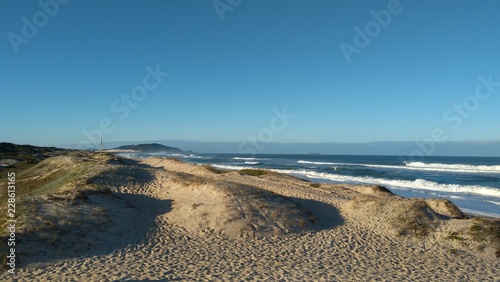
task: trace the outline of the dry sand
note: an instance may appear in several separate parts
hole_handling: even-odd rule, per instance
[[[144,173],[133,175],[135,185],[117,179],[102,177],[95,181],[112,188],[113,193],[90,194],[86,206],[104,207],[111,223],[101,227],[95,225],[87,234],[81,233],[81,239],[89,239],[87,252],[69,247],[60,255],[42,253],[47,247],[25,242],[32,249],[15,277],[3,273],[0,280],[37,281],[232,281],[250,280],[311,281],[500,281],[500,260],[493,255],[495,249],[487,244],[479,252],[474,244],[467,246],[460,242],[448,238],[452,231],[468,227],[473,220],[450,219],[440,215],[421,202],[400,198],[375,187],[324,185],[314,188],[309,183],[289,176],[270,173],[260,176],[242,175],[238,172],[215,173],[201,166],[165,159],[141,160]],[[423,207],[424,215],[414,214],[421,220],[416,224],[405,217],[403,213],[413,213],[412,205]],[[446,211],[444,204],[432,203]]]

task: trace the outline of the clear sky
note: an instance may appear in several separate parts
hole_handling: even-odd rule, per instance
[[[253,0],[187,1],[70,1],[64,4],[55,0],[29,1],[0,1],[0,141],[46,145],[70,144],[92,139],[102,130],[106,141],[165,140],[221,141],[238,142],[259,134],[262,139],[277,142],[339,142],[412,141],[430,138],[437,127],[450,140],[500,140],[500,2],[495,0],[477,1],[359,1]],[[283,119],[283,113],[284,106],[289,117]]]

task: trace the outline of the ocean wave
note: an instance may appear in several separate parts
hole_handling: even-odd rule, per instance
[[[500,205],[500,202],[499,201],[495,201],[487,200],[487,202],[497,205]]]
[[[382,165],[374,164],[352,163],[323,162],[318,162],[302,160],[299,160],[298,163],[305,164],[324,165],[347,166],[354,166],[374,168],[391,169],[403,169],[410,170],[429,171],[450,172],[473,173],[500,173],[500,165],[486,166],[488,165],[482,165],[474,166],[476,165],[454,164],[428,163],[428,164],[420,162],[405,162],[404,165]]]
[[[500,197],[500,189],[491,187],[472,185],[442,184],[423,179],[409,180],[397,180],[393,179],[377,178],[366,176],[362,177],[341,175],[303,170],[289,170],[275,169],[276,172],[299,175],[305,176],[309,178],[324,179],[339,182],[360,183],[374,185],[382,185],[391,188],[428,190],[453,193],[459,193],[483,195],[484,196]]]
[[[497,218],[500,218],[500,214],[496,213],[486,212],[474,210],[464,208],[460,208],[462,211],[463,212],[467,214],[472,214],[482,216]]]
[[[232,170],[252,169],[254,169],[254,167],[244,166],[226,165],[213,164],[210,166],[223,169]]]
[[[129,158],[140,158],[141,156],[137,153],[117,153],[116,155],[120,157]]]
[[[342,163],[323,162],[316,162],[310,161],[300,160],[298,161],[297,162],[297,163],[306,164],[324,165],[338,165]],[[344,164],[347,165],[351,165],[349,164]]]
[[[158,156],[163,157],[167,155],[168,153],[164,151],[159,151],[157,152],[140,152],[140,154],[147,156]]]
[[[341,163],[323,162],[316,162],[301,160],[298,161],[298,163],[305,164],[323,165],[327,165],[331,166],[331,169],[335,171],[338,171],[343,169],[344,168],[340,165],[347,165],[345,166],[351,165],[355,165],[353,164],[345,163],[347,164]]]
[[[186,155],[182,156],[185,158],[194,159],[207,159],[207,157],[198,156],[193,154],[191,154],[187,156]]]
[[[452,164],[432,163],[414,162],[405,162],[405,167],[412,169],[425,170],[437,171],[454,172],[458,172],[481,173],[500,173],[500,165],[494,165],[490,166],[484,165],[478,165]]]
[[[252,165],[259,164],[259,162],[257,161],[245,161],[245,164],[251,164]]]
[[[471,165],[451,164],[450,165],[444,164],[428,164],[416,162],[412,163],[407,163],[403,166],[387,165],[365,164],[345,164],[351,166],[356,165],[364,167],[376,168],[391,169],[403,169],[407,170],[428,171],[446,172],[473,173],[500,173],[500,166],[475,166]]]
[[[257,158],[247,157],[249,158],[243,157],[234,157],[231,159],[238,160],[257,160]]]

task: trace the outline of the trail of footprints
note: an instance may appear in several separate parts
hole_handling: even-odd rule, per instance
[[[333,229],[302,234],[294,234],[272,239],[259,238],[238,240],[220,238],[215,235],[204,238],[192,237],[180,228],[172,226],[158,215],[157,224],[143,243],[98,256],[76,258],[46,266],[32,265],[20,270],[17,278],[21,281],[47,281],[51,280],[66,281],[114,281],[153,279],[197,281],[271,280],[318,281],[399,281],[403,280],[450,281],[494,281],[500,277],[500,264],[497,262],[495,269],[486,269],[469,257],[467,259],[454,257],[442,250],[435,249],[422,253],[412,246],[412,242],[402,239],[385,237],[366,229],[353,218],[346,218],[344,224]],[[140,192],[146,195],[155,195],[156,185],[160,185],[163,175],[157,175],[159,180],[143,187]],[[310,195],[324,201],[329,200],[324,192]],[[443,257],[448,260],[449,264],[443,264]],[[142,208],[148,214],[148,207]],[[417,254],[420,259],[415,261]]]

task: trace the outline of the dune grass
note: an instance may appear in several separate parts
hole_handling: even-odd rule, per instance
[[[244,169],[239,171],[240,175],[247,175],[259,177],[265,175],[269,173],[270,172],[265,170],[259,169]]]
[[[500,220],[496,219],[496,220],[492,219],[480,218],[473,218],[474,222],[469,228],[467,233],[473,241],[478,242],[482,242],[485,244],[490,244],[495,250],[495,257],[500,258]]]
[[[216,168],[210,165],[203,165],[204,168],[209,171],[215,174],[223,174],[231,172],[231,170],[225,170]]]

